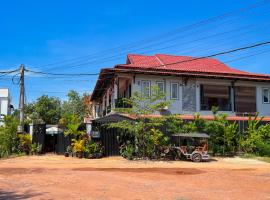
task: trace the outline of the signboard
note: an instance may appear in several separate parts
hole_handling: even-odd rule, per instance
[[[93,138],[100,138],[100,132],[98,131],[92,131],[91,136]]]

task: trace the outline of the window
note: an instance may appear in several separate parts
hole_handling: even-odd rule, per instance
[[[262,92],[263,98],[263,103],[270,103],[270,93],[268,88],[263,88]]]
[[[230,111],[231,109],[231,102],[230,87],[228,86],[218,86],[218,87],[215,85],[201,85],[201,110],[211,110],[213,106],[217,106],[221,111]]]
[[[159,93],[165,93],[165,85],[163,81],[157,81],[156,83],[159,90]]]
[[[171,95],[171,99],[178,99],[179,97],[179,87],[178,83],[171,83],[171,92],[170,90]]]
[[[252,114],[256,112],[257,108],[256,107],[256,87],[238,86],[236,86],[234,87],[235,91],[235,110],[238,115],[238,113],[241,114],[248,113]]]
[[[146,98],[150,98],[150,81],[142,81],[142,96]]]

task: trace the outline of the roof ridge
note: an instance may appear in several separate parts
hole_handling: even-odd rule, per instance
[[[160,63],[163,67],[167,67],[166,66],[163,62],[158,56],[158,54],[155,54],[155,56]]]

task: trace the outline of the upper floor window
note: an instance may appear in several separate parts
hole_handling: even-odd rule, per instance
[[[156,82],[157,86],[157,87],[159,91],[157,92],[161,93],[165,93],[165,83],[162,81],[158,81]]]
[[[263,88],[262,92],[263,98],[263,103],[270,103],[270,92],[268,88]]]
[[[151,84],[150,86],[150,81],[142,81],[142,91],[141,92],[143,97],[148,98],[150,98],[150,90]]]
[[[220,86],[212,85],[202,85],[200,86],[201,102],[201,110],[205,110],[210,111],[212,108],[214,106],[219,108],[219,110],[224,111],[231,111],[231,97],[230,92],[231,94],[230,86],[226,86],[218,85]]]
[[[172,99],[179,99],[179,84],[177,83],[171,83],[171,88],[170,86],[171,92],[170,90],[171,98]]]

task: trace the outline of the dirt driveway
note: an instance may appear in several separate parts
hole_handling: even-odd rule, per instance
[[[270,164],[254,160],[235,158],[220,159],[207,163],[195,163],[183,161],[166,162],[140,161],[128,161],[120,157],[113,157],[96,160],[79,159],[53,155],[42,156],[22,157],[0,160],[0,199],[78,199],[82,200],[89,199],[98,199],[102,200],[113,199],[121,199],[136,200],[140,199],[185,200],[207,199],[228,200],[254,199],[259,200],[270,199]]]

